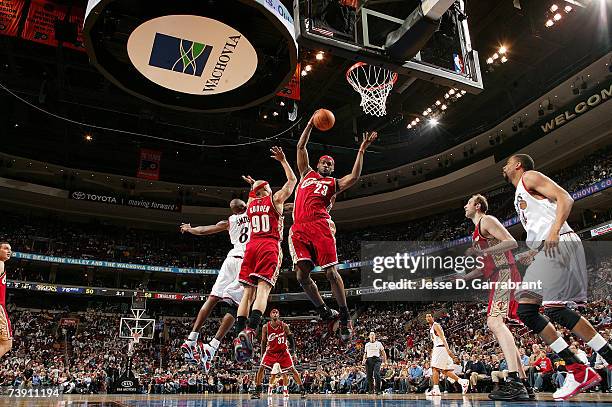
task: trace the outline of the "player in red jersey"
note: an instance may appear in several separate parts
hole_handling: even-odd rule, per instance
[[[337,194],[349,188],[356,183],[361,174],[364,153],[369,145],[377,139],[377,132],[366,133],[360,147],[351,173],[339,179],[332,177],[334,170],[334,161],[332,157],[325,155],[320,158],[315,172],[310,166],[306,147],[313,127],[313,118],[311,118],[301,136],[297,146],[297,164],[301,179],[296,191],[293,213],[293,222],[289,237],[289,246],[299,283],[316,308],[323,320],[333,320],[339,313],[327,307],[320,294],[317,285],[309,275],[315,266],[320,266],[325,272],[339,307],[340,331],[342,340],[349,340],[351,333],[351,328],[343,281],[336,268],[338,262],[335,238],[335,227],[329,213]]]
[[[11,258],[12,252],[10,244],[7,242],[0,242],[0,357],[7,353],[12,347],[12,333],[11,324],[6,309],[6,279],[5,262]]]
[[[468,254],[483,257],[484,267],[474,269],[463,278],[467,280],[478,278],[483,278],[493,282],[521,282],[521,277],[515,262],[514,256],[511,251],[518,247],[517,242],[496,217],[485,214],[488,210],[488,203],[485,197],[479,194],[471,197],[465,206],[465,216],[473,221],[475,228],[473,234],[473,247],[468,250]],[[502,288],[492,288],[489,295],[487,325],[497,340],[503,352],[508,365],[508,374],[507,381],[501,384],[498,390],[493,391],[489,396],[492,400],[529,400],[533,392],[525,386],[526,376],[521,361],[520,354],[512,334],[505,323],[506,319],[518,321],[517,315],[518,303],[515,299],[514,290]]]
[[[287,371],[291,371],[293,377],[300,389],[301,397],[305,399],[306,395],[299,374],[295,368],[289,351],[288,342],[295,351],[295,341],[288,325],[280,320],[280,314],[277,309],[273,309],[270,313],[271,321],[264,325],[262,330],[261,349],[265,349],[262,358],[260,366],[255,379],[256,388],[250,398],[257,399],[261,397],[262,383],[265,371],[265,369],[272,370],[275,363],[279,363],[281,370],[284,375]],[[288,385],[284,377],[284,386]]]
[[[258,328],[267,305],[269,295],[277,280],[282,258],[282,252],[280,246],[282,240],[283,220],[282,216],[284,203],[294,191],[297,179],[280,147],[271,148],[272,158],[280,162],[284,169],[287,181],[281,189],[272,195],[272,190],[266,181],[255,181],[250,177],[243,177],[252,187],[247,204],[247,214],[249,218],[251,230],[250,240],[246,247],[239,275],[239,281],[246,287],[237,312],[236,328],[239,333],[234,342],[235,357],[237,361],[242,362],[249,360],[253,352],[253,337]],[[250,318],[248,316],[252,303],[252,310]]]

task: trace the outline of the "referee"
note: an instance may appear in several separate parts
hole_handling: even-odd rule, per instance
[[[365,351],[362,363],[366,364],[368,389],[368,392],[372,393],[373,379],[376,381],[376,394],[381,394],[381,378],[380,373],[381,361],[386,364],[387,356],[381,342],[376,340],[376,336],[374,332],[370,332],[369,337],[369,342],[365,344]]]

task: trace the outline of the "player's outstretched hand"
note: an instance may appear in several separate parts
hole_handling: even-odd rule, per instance
[[[249,175],[246,176],[242,175],[243,180],[249,184],[252,185],[254,184],[255,180]]]
[[[281,162],[285,160],[285,155],[281,147],[275,146],[271,148],[270,151],[272,153],[271,158],[273,158],[278,161]]]
[[[372,132],[366,132],[363,137],[363,139],[361,145],[361,150],[364,151],[368,148],[370,144],[376,140],[379,134],[375,131]]]
[[[180,231],[181,233],[190,232],[188,231],[192,228],[191,227],[190,223],[182,223],[180,227]]]

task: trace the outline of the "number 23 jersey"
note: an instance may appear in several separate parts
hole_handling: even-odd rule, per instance
[[[320,219],[330,219],[329,211],[333,205],[337,191],[337,180],[332,177],[324,177],[314,170],[310,170],[301,180],[296,189],[293,213],[293,217],[294,223],[308,222]]]

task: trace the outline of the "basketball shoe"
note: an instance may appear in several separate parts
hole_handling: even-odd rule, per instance
[[[426,396],[441,396],[441,393],[438,387],[436,386],[432,389],[428,389],[425,393]]]
[[[568,372],[565,379],[563,386],[552,394],[555,400],[567,400],[575,395],[592,387],[601,382],[601,376],[592,369],[592,368],[582,364],[575,363],[569,365],[566,367]]]
[[[245,328],[244,330],[240,332],[234,342],[235,360],[242,363],[251,359],[253,352],[253,341],[255,333],[253,329],[249,328]]]
[[[185,361],[190,364],[194,365],[198,365],[201,361],[201,354],[202,344],[196,341],[185,340],[181,346],[181,350],[183,353]]]
[[[488,395],[489,399],[493,400],[506,401],[524,401],[531,400],[527,390],[522,382],[513,380],[507,380],[509,381],[502,382],[497,390],[493,391]]]
[[[201,348],[201,359],[200,364],[205,372],[207,374],[208,374],[212,365],[212,358],[213,360],[215,354],[215,350],[211,345],[207,344],[203,344]]]
[[[461,379],[461,377],[458,381],[458,382],[460,385],[462,390],[462,394],[467,394],[467,393],[469,389],[469,385],[470,383],[468,379]]]

